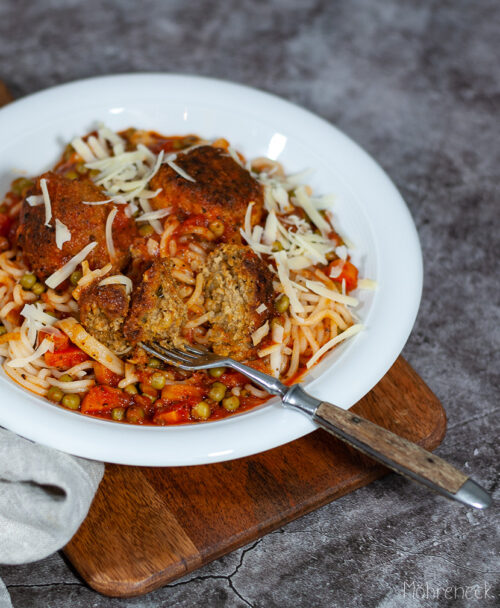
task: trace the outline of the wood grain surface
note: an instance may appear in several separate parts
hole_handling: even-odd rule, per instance
[[[335,436],[346,441],[354,447],[358,446],[367,455],[377,456],[374,452],[369,450],[373,447],[382,458],[383,464],[396,471],[411,477],[415,474],[454,495],[468,479],[466,475],[444,460],[431,454],[426,450],[350,411],[342,410],[324,401],[318,408],[314,419],[321,427],[330,432]]]
[[[79,573],[90,586],[106,595],[124,597],[146,593],[276,529],[288,522],[360,487],[385,474],[388,471],[325,432],[318,430],[303,438],[261,454],[229,462],[191,467],[153,468],[107,465],[105,475],[87,518],[64,551]],[[409,365],[400,357],[388,373],[370,393],[350,410],[430,450],[438,446],[444,435],[446,424],[445,414],[438,400]]]

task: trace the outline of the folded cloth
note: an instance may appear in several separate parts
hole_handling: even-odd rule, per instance
[[[70,540],[86,516],[104,472],[104,464],[72,456],[31,442],[0,428],[0,564],[11,565],[26,563],[42,559],[58,550]],[[0,608],[11,608],[10,600],[4,584],[0,579]]]

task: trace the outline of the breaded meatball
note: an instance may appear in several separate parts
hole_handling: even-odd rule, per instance
[[[240,245],[226,244],[214,251],[208,256],[206,266],[203,272],[205,304],[206,310],[212,312],[211,327],[207,334],[214,353],[242,360],[250,357],[254,352],[251,340],[251,334],[271,317],[273,309],[273,294],[272,275],[267,267],[249,247]],[[266,310],[260,314],[255,311],[262,304],[266,304]]]
[[[145,273],[142,281],[133,293],[131,306],[128,318],[124,326],[124,335],[129,342],[134,344],[140,341],[151,342],[158,342],[165,347],[172,346],[180,346],[185,342],[181,335],[181,331],[187,319],[187,309],[180,296],[178,284],[172,275],[173,265],[169,259],[156,259],[151,266]]]
[[[129,309],[129,297],[124,286],[120,284],[99,285],[99,281],[96,281],[82,291],[79,298],[80,316],[81,323],[89,333],[117,354],[125,353],[129,345],[123,334],[123,325]]]
[[[258,223],[262,215],[263,201],[263,187],[223,149],[205,145],[196,148],[186,154],[179,154],[174,162],[196,181],[187,180],[169,166],[164,164],[151,181],[152,190],[160,188],[163,190],[150,202],[155,209],[173,207],[188,215],[203,215],[208,222],[221,221],[224,226],[223,241],[241,243],[240,229],[244,224],[244,219],[249,202],[253,201],[252,216],[252,224]]]
[[[17,235],[18,245],[22,248],[25,261],[41,281],[60,268],[92,241],[97,241],[97,245],[86,258],[91,269],[102,267],[110,262],[105,235],[105,228],[108,215],[113,208],[113,204],[95,205],[84,205],[81,201],[95,201],[106,200],[105,194],[89,179],[71,180],[59,174],[50,172],[41,176],[31,194],[41,194],[39,183],[41,178],[45,178],[51,202],[52,218],[49,225],[45,226],[45,205],[39,205],[32,207],[24,200],[20,216],[20,224]],[[112,232],[116,255],[113,265],[115,271],[120,271],[127,263],[129,256],[129,245],[136,233],[135,222],[126,216],[122,206],[118,206],[118,212],[114,219]],[[61,250],[57,247],[55,239],[55,219],[66,225],[71,234],[71,239],[63,244]]]

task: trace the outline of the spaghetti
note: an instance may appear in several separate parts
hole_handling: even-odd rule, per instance
[[[98,332],[89,327],[82,306],[89,293],[113,293],[134,311],[136,295],[152,277],[158,260],[169,260],[167,268],[183,317],[176,340],[206,346],[219,353],[223,347],[215,339],[219,309],[214,308],[213,279],[207,269],[217,252],[242,252],[242,267],[258,268],[259,281],[266,274],[270,298],[246,302],[249,307],[244,350],[233,350],[240,359],[289,383],[296,382],[336,345],[363,329],[354,313],[358,271],[350,260],[346,245],[334,228],[331,214],[324,210],[330,199],[313,197],[310,188],[300,184],[301,176],[287,176],[280,163],[263,158],[248,162],[223,139],[211,143],[194,136],[172,137],[131,129],[117,134],[103,126],[90,134],[73,140],[51,173],[36,179],[15,179],[0,209],[0,355],[4,358],[3,369],[11,379],[33,393],[80,413],[131,423],[165,425],[218,419],[263,403],[269,396],[238,373],[225,369],[190,373],[149,358],[129,337],[125,319],[102,326]],[[216,216],[197,207],[208,168],[188,165],[190,158],[204,153],[211,163],[233,163],[244,183],[221,193]],[[29,254],[26,226],[41,209],[44,225],[64,226],[50,245],[58,262],[55,272],[39,271]],[[73,220],[80,212],[99,219],[100,239],[92,234],[90,245]],[[73,188],[75,215],[59,219],[58,188]],[[236,276],[235,297],[241,301],[241,285],[245,283],[252,294],[252,277]],[[119,334],[121,343],[105,340],[111,331]],[[170,172],[168,180],[158,187],[164,168]],[[85,183],[85,198],[74,188]],[[90,303],[102,315],[98,299]],[[231,207],[241,207],[240,215],[232,214]],[[80,237],[82,246],[78,249],[74,240]],[[235,262],[230,256],[223,260],[226,264]]]

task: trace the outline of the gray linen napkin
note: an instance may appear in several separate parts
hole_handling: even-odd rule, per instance
[[[86,515],[104,472],[104,464],[71,456],[26,440],[6,430],[0,429],[0,564],[13,565],[40,560],[55,552],[67,543],[76,532]],[[9,596],[0,578],[0,608],[12,608]]]

